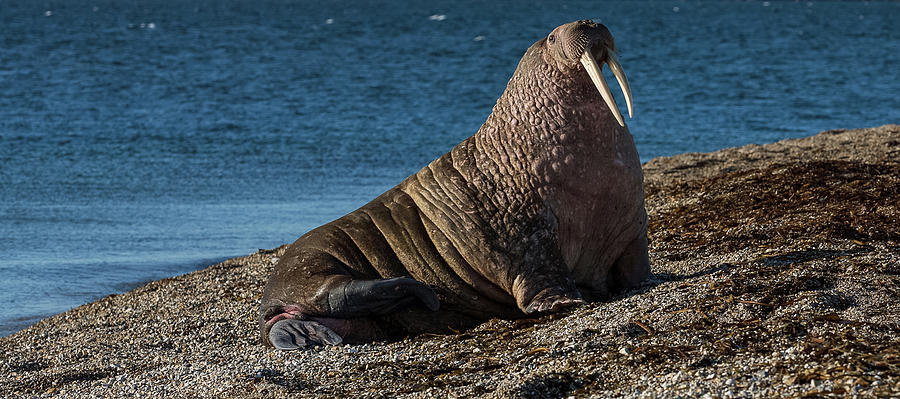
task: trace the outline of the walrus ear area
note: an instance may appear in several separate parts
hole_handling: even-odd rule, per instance
[[[551,32],[548,36],[541,40],[546,54],[550,55],[553,61],[558,62],[565,62],[565,53],[563,47],[563,39],[561,29],[563,27],[558,27]]]

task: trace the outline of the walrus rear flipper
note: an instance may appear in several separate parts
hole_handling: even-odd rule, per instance
[[[310,321],[291,319],[285,319],[277,322],[271,327],[268,337],[272,345],[276,348],[282,350],[293,350],[321,344],[335,345],[339,344],[343,341],[341,337],[331,329],[315,321]]]
[[[407,277],[401,277],[386,279],[354,280],[347,276],[331,276],[309,303],[304,304],[300,303],[278,306],[262,316],[263,335],[273,347],[283,350],[293,350],[318,345],[335,345],[345,342],[363,342],[387,338],[387,334],[380,329],[380,322],[373,317],[390,314],[398,310],[411,307],[420,302],[430,311],[438,311],[440,304],[437,295],[428,285]]]

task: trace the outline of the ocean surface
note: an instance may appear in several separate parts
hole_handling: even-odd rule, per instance
[[[613,33],[635,97],[635,118],[628,121],[642,159],[806,136],[828,129],[867,127],[900,121],[900,2],[531,1],[451,2],[238,0],[154,1],[98,0],[0,0],[0,335],[10,334],[44,317],[164,277],[190,272],[221,260],[292,242],[301,234],[362,205],[475,132],[491,110],[525,49],[557,26],[576,19],[596,19]]]

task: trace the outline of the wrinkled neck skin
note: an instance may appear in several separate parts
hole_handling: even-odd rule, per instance
[[[606,269],[618,254],[606,254],[593,243],[616,241],[615,235],[630,235],[646,221],[643,205],[642,172],[632,137],[626,128],[620,126],[603,101],[585,70],[575,62],[569,65],[557,60],[545,50],[544,39],[531,46],[521,60],[505,91],[484,124],[474,137],[479,158],[488,159],[495,165],[489,166],[506,176],[498,179],[516,186],[506,188],[531,198],[550,211],[551,227],[556,227],[563,258],[579,285],[591,286],[600,284],[599,279],[605,279],[605,270],[601,273],[595,269]]]
[[[529,48],[492,113],[475,136],[483,152],[502,164],[513,163],[517,174],[528,173],[552,184],[537,184],[534,189],[549,190],[574,183],[578,186],[588,190],[582,179],[591,178],[592,171],[584,167],[626,157],[619,152],[633,146],[633,141],[626,128],[619,126],[584,70],[576,64],[564,65],[543,52],[543,39]]]

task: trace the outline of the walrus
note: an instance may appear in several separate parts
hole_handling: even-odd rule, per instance
[[[364,342],[427,332],[447,332],[476,325],[490,318],[513,318],[560,311],[638,284],[649,275],[643,176],[636,148],[600,69],[607,64],[619,83],[632,116],[632,98],[627,79],[615,55],[614,39],[606,27],[586,19],[562,25],[527,49],[503,93],[479,130],[448,152],[359,209],[307,233],[287,248],[268,280],[262,296],[259,318],[262,343],[285,351],[314,345]]]

